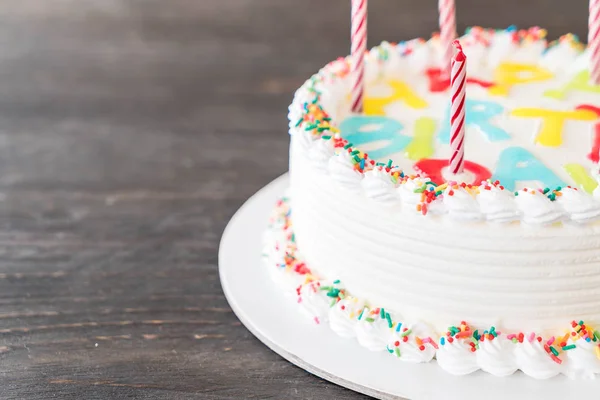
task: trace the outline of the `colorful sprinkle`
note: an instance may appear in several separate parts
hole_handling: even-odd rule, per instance
[[[393,327],[393,323],[391,319],[391,317],[389,313],[387,313],[386,312],[385,317],[388,323],[388,327],[391,328]]]

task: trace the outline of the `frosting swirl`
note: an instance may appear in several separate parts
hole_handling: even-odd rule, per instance
[[[357,191],[360,187],[359,183],[362,179],[362,174],[355,169],[349,154],[345,151],[344,151],[330,158],[328,164],[329,172],[332,177],[338,184],[351,191]]]
[[[356,325],[356,336],[359,343],[364,347],[372,351],[381,351],[386,349],[387,342],[391,334],[391,329],[393,325],[391,317],[388,316],[389,320],[386,317],[386,312],[379,309],[370,310],[369,308],[364,308],[360,313]]]
[[[300,287],[298,291],[298,302],[306,313],[318,323],[325,322],[327,321],[330,309],[330,300],[324,291],[319,289],[322,285],[320,281],[313,281]]]
[[[517,366],[514,350],[515,345],[504,336],[499,334],[497,337],[485,338],[479,342],[479,348],[476,352],[477,362],[481,369],[496,376],[506,376],[510,375],[516,371],[518,367]]]
[[[511,222],[520,218],[520,215],[513,194],[496,186],[487,184],[489,185],[482,185],[480,192],[477,198],[481,211],[488,221],[499,222]]]
[[[568,69],[580,52],[573,46],[565,42],[561,42],[550,48],[544,53],[540,60],[540,65],[554,73]]]
[[[455,187],[450,186],[444,190],[443,204],[445,205],[450,216],[460,220],[476,220],[481,218],[481,214],[477,202],[471,193],[470,193],[464,188],[459,186]]]
[[[326,167],[329,161],[334,155],[334,149],[331,141],[327,140],[316,140],[309,149],[308,154],[308,158],[313,166],[324,171],[324,172],[328,172]]]
[[[523,222],[534,225],[539,225],[550,224],[559,221],[563,218],[563,214],[556,204],[543,194],[536,190],[530,189],[522,189],[515,198],[515,200],[519,209],[523,215]]]
[[[400,195],[401,200],[403,205],[409,209],[416,210],[416,206],[421,200],[421,194],[416,192],[415,191],[423,186],[424,182],[422,178],[408,178],[405,182],[398,187],[397,191]]]
[[[467,375],[479,369],[477,362],[476,356],[469,345],[468,345],[466,340],[460,339],[453,339],[451,338],[447,340],[443,338],[445,344],[441,344],[436,354],[436,358],[439,366],[446,371],[454,375]]]
[[[581,378],[591,379],[595,378],[595,374],[600,374],[600,360],[596,354],[599,343],[581,338],[575,341],[571,337],[568,342],[569,345],[573,345],[576,347],[568,351],[569,376],[572,378]]]
[[[299,145],[302,151],[308,151],[312,146],[313,142],[315,142],[315,137],[308,131],[301,127],[297,127],[299,128],[294,128],[290,129],[290,134],[298,145]],[[323,140],[317,140],[318,143]]]
[[[301,119],[303,115],[304,111],[304,103],[311,103],[316,97],[316,93],[309,91],[309,84],[305,84],[296,91],[294,95],[294,100],[288,108],[288,116],[289,122],[290,134],[292,134],[292,129],[296,128],[297,121]]]
[[[437,342],[437,337],[429,327],[423,323],[419,322],[411,325],[404,326],[400,323],[396,324],[390,336],[387,351],[404,361],[416,363],[428,362],[432,360],[438,347]]]
[[[397,203],[399,199],[390,175],[386,171],[381,168],[376,168],[372,170],[365,172],[364,177],[361,183],[367,197],[372,199],[377,202],[387,206],[391,206]]]
[[[526,374],[538,379],[546,379],[556,375],[562,371],[561,365],[553,361],[541,342],[535,339],[530,341],[526,339],[521,343],[517,343],[516,358],[520,369]]]
[[[562,189],[561,194],[562,195],[556,198],[556,202],[569,216],[572,221],[583,223],[590,222],[600,217],[600,202],[578,189],[570,187]]]
[[[355,328],[357,321],[357,317],[364,307],[364,301],[360,300],[357,298],[349,296],[337,302],[329,311],[329,321],[331,329],[340,336],[345,337],[353,337],[356,335]]]

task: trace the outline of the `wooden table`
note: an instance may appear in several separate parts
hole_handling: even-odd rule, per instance
[[[206,398],[355,399],[364,397],[327,383],[287,363],[256,340],[234,317],[222,294],[217,273],[217,250],[220,236],[229,218],[248,196],[287,169],[286,111],[294,90],[323,64],[348,52],[349,0],[3,0],[0,7],[0,399]],[[507,1],[458,0],[460,31],[470,24],[496,26],[544,24],[553,38],[569,30],[586,35],[586,1],[541,0]],[[385,39],[395,41],[427,34],[436,28],[437,13],[434,0],[372,0],[369,25],[371,46]]]

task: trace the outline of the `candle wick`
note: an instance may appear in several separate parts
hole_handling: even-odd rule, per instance
[[[453,45],[457,51],[457,53],[454,57],[455,60],[459,62],[461,62],[465,61],[466,57],[464,53],[461,45],[459,41],[460,40],[454,40],[452,44],[454,44]]]

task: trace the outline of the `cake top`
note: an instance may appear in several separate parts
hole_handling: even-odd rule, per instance
[[[546,224],[565,221],[590,222],[600,217],[600,202],[593,195],[597,185],[597,164],[600,151],[600,87],[589,83],[588,54],[574,35],[566,35],[548,45],[544,29],[519,30],[512,28],[497,31],[473,27],[460,39],[467,58],[465,173],[455,177],[446,170],[450,153],[449,82],[438,68],[442,54],[439,38],[435,35],[428,41],[418,39],[396,44],[384,42],[366,55],[366,93],[363,115],[350,113],[349,85],[350,59],[339,59],[327,65],[299,89],[290,108],[290,133],[300,137],[310,159],[350,189],[364,191],[366,195],[389,206],[403,202],[422,214],[449,214],[460,219],[508,222],[520,220],[531,224]]]

